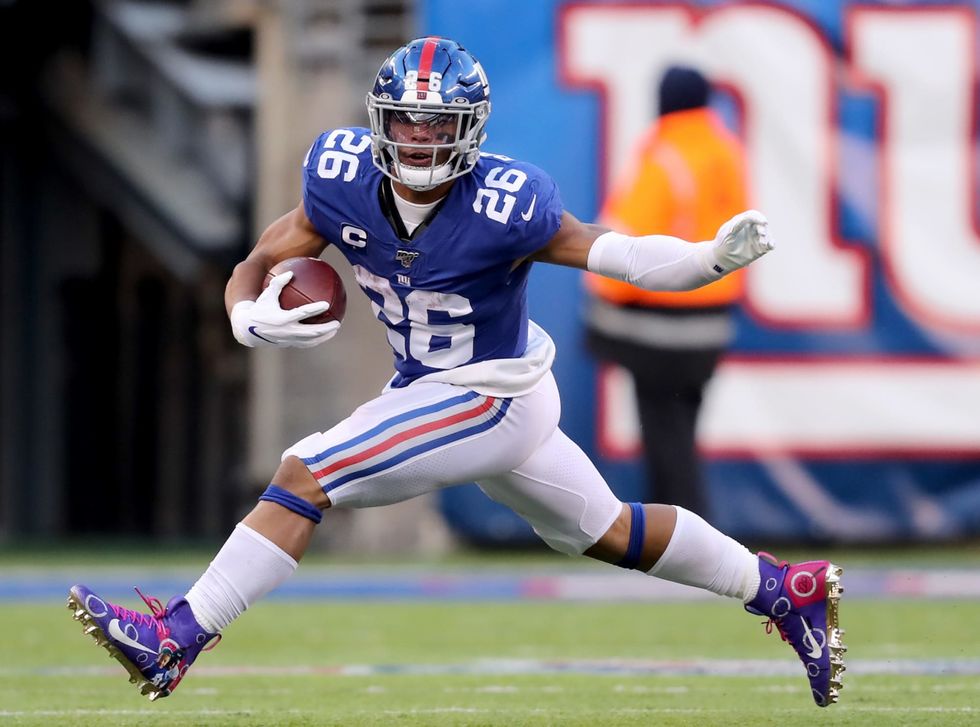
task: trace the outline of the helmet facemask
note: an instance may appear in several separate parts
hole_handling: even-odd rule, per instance
[[[405,94],[412,100],[394,100],[388,93],[367,95],[367,105],[371,128],[372,150],[375,165],[388,176],[411,189],[421,191],[431,189],[446,181],[456,178],[473,170],[479,158],[479,148],[485,136],[483,130],[491,110],[488,100],[472,104],[459,97],[451,103],[444,103],[438,93],[429,92],[424,95],[435,100],[417,100],[420,94],[412,91]]]

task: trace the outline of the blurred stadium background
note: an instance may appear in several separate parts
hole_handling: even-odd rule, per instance
[[[170,539],[219,538],[252,503],[286,444],[338,420],[377,391],[389,374],[388,354],[365,299],[356,297],[338,343],[309,352],[246,351],[229,335],[221,295],[226,276],[264,226],[299,199],[297,166],[319,129],[364,122],[363,95],[386,52],[418,33],[460,37],[489,69],[495,102],[487,149],[536,162],[557,178],[567,207],[581,219],[593,219],[605,187],[652,113],[650,88],[665,65],[678,58],[702,64],[727,89],[715,102],[749,146],[756,206],[768,213],[782,249],[753,272],[735,347],[709,393],[701,428],[716,524],[738,537],[759,540],[842,542],[949,541],[980,535],[980,259],[977,145],[977,4],[973,2],[721,2],[657,3],[472,1],[461,7],[450,0],[8,2],[0,3],[4,51],[0,149],[3,230],[0,536],[1,541],[120,535]],[[597,461],[624,498],[639,493],[635,413],[623,375],[596,368],[582,347],[581,280],[573,270],[538,269],[532,293],[532,315],[555,335],[560,353],[555,369],[564,394],[563,426]],[[469,487],[399,509],[342,515],[322,537],[355,550],[445,549],[460,538],[483,543],[532,544],[527,527]]]
[[[261,228],[299,200],[299,165],[312,139],[324,128],[365,123],[363,96],[386,53],[416,35],[437,34],[457,38],[483,62],[495,100],[486,150],[533,161],[557,178],[567,209],[587,221],[651,113],[650,89],[663,67],[678,59],[697,62],[724,85],[715,103],[749,149],[756,206],[769,216],[780,250],[752,271],[736,342],[709,393],[700,432],[716,525],[753,545],[835,548],[858,567],[857,596],[960,598],[968,632],[980,631],[980,214],[980,53],[977,0],[851,2],[844,0],[633,2],[542,0],[0,0],[0,605],[28,649],[33,617],[2,601],[53,603],[69,580],[91,568],[115,594],[142,577],[166,589],[185,585],[265,486],[283,448],[313,430],[327,428],[380,389],[390,373],[389,354],[366,300],[353,295],[344,328],[332,344],[308,352],[247,350],[234,343],[222,308],[223,283]],[[560,599],[602,592],[611,600],[669,600],[680,596],[629,581],[494,580],[495,569],[531,563],[546,571],[558,566],[520,520],[466,486],[390,508],[330,514],[316,538],[314,562],[358,563],[371,556],[463,567],[462,580],[440,580],[431,569],[399,581],[402,565],[348,582],[342,571],[313,571],[290,592],[297,598],[517,598],[534,594]],[[590,453],[624,500],[641,489],[631,391],[620,371],[596,368],[582,347],[582,280],[573,270],[537,269],[532,287],[532,316],[556,338],[565,430]],[[38,656],[37,669],[86,662],[59,652]]]

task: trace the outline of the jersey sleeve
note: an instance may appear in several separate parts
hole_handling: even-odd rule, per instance
[[[304,158],[302,178],[302,202],[307,216],[322,237],[331,243],[336,244],[339,221],[345,210],[362,207],[359,195],[360,182],[372,167],[370,159],[370,139],[367,129],[356,127],[334,129],[320,134],[314,141]]]
[[[513,167],[526,174],[528,179],[516,192],[516,202],[510,220],[508,236],[512,242],[512,255],[515,260],[529,256],[544,247],[559,230],[563,211],[563,207],[557,185],[548,174],[533,165],[522,163]]]
[[[328,199],[323,181],[317,174],[319,151],[323,146],[326,135],[325,131],[314,140],[303,161],[302,186],[302,201],[307,218],[311,221],[323,237],[325,228],[324,222],[328,209]]]

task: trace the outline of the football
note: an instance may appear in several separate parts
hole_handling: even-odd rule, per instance
[[[263,287],[267,287],[273,276],[289,271],[293,272],[293,277],[281,292],[279,300],[282,308],[288,310],[311,302],[326,301],[330,303],[330,308],[322,314],[303,319],[302,323],[314,324],[325,323],[333,320],[342,321],[346,310],[346,292],[340,276],[332,266],[321,259],[309,257],[294,257],[279,262],[267,273]]]

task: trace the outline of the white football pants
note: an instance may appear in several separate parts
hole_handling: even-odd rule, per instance
[[[509,399],[488,397],[461,386],[436,382],[424,382],[388,391],[359,407],[350,416],[326,432],[311,434],[283,453],[301,458],[325,491],[334,507],[371,507],[399,502],[440,488],[475,481],[488,496],[512,509],[531,524],[537,534],[555,550],[576,555],[588,549],[605,533],[620,513],[621,504],[587,456],[558,427],[561,399],[550,371],[531,393]]]

